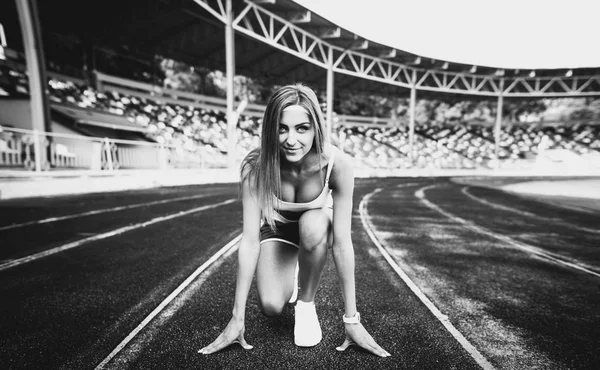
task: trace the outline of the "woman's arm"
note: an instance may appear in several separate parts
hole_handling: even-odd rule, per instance
[[[355,267],[354,250],[351,238],[351,227],[353,200],[354,184],[353,170],[351,160],[343,153],[336,148],[332,148],[335,152],[335,161],[330,180],[330,184],[332,189],[333,203],[333,255],[341,285],[345,307],[344,317],[353,319],[357,313],[355,289]],[[343,344],[335,349],[342,351],[352,344],[356,344],[378,356],[385,357],[390,356],[389,352],[380,347],[360,322],[354,323],[345,323],[346,338]]]
[[[216,352],[226,347],[235,342],[240,343],[244,349],[250,349],[253,347],[247,343],[244,338],[245,326],[245,310],[248,295],[257,264],[258,259],[260,252],[259,232],[260,227],[261,211],[256,200],[256,192],[250,189],[252,181],[247,176],[242,185],[243,221],[243,231],[238,252],[238,269],[236,283],[236,289],[232,317],[227,326],[215,341],[198,351],[199,353],[208,354]]]
[[[338,150],[332,148],[335,152],[335,158],[334,167],[330,179],[330,185],[332,189],[333,205],[333,255],[338,274],[340,281],[345,307],[345,317],[352,317],[357,313],[355,291],[355,268],[354,251],[351,236],[351,222],[353,202],[354,180],[352,165],[348,157]]]
[[[243,231],[238,252],[238,270],[236,284],[236,289],[233,312],[233,319],[244,321],[246,302],[256,268],[260,252],[260,243],[259,239],[261,215],[261,211],[256,198],[256,191],[251,189],[250,180],[248,176],[242,185],[243,213]]]

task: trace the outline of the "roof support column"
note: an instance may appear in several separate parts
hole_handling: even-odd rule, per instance
[[[229,169],[234,169],[236,160],[236,129],[238,118],[234,109],[234,87],[235,65],[234,31],[233,28],[233,19],[232,0],[226,0],[226,7],[225,43],[226,51],[226,88],[227,94],[226,98],[227,108],[227,132],[228,148],[227,161]]]
[[[500,148],[500,134],[502,118],[503,102],[503,91],[504,79],[500,79],[500,91],[498,97],[497,109],[496,120],[494,130],[494,144],[495,162],[495,167],[498,168],[500,164],[499,154]]]
[[[47,166],[47,156],[45,148],[46,137],[45,132],[51,130],[48,111],[48,103],[46,93],[46,74],[40,25],[37,10],[36,0],[16,0],[17,7],[23,38],[27,67],[29,85],[31,116],[32,129],[37,133],[34,138],[35,152],[35,170],[40,171]]]
[[[411,87],[410,94],[409,117],[409,157],[411,165],[414,165],[414,153],[413,149],[414,143],[415,119],[416,101],[416,89],[414,83]],[[415,74],[413,70],[413,81],[415,76]]]
[[[327,109],[326,113],[327,133],[327,141],[330,142],[332,138],[333,124],[333,106],[334,84],[334,77],[333,62],[334,64],[333,55],[333,48],[330,47],[328,51],[328,59],[327,80],[326,103]]]

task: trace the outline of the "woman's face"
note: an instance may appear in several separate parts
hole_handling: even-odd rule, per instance
[[[283,111],[279,125],[279,141],[282,154],[289,162],[299,162],[312,148],[315,137],[315,132],[314,125],[311,121],[307,112],[301,105],[294,105],[286,107]]]

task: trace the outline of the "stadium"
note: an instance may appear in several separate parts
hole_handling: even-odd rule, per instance
[[[0,367],[8,369],[44,368],[59,369],[315,368],[400,369],[594,369],[600,361],[600,341],[596,333],[600,319],[600,66],[526,69],[504,68],[442,60],[382,44],[340,26],[324,16],[292,0],[166,0],[103,2],[14,0],[0,3],[0,276],[3,296],[0,343]],[[261,315],[255,285],[251,289],[247,302],[246,338],[255,348],[247,351],[234,344],[213,355],[198,354],[227,325],[235,290],[237,257],[242,231],[242,201],[239,190],[240,162],[259,144],[267,100],[277,87],[302,81],[316,92],[324,114],[327,141],[351,158],[355,177],[351,230],[355,256],[358,305],[365,327],[392,356],[381,359],[355,345],[341,353],[334,349],[344,341],[343,303],[332,257],[327,262],[316,299],[324,341],[310,350],[293,344],[294,312],[290,304],[277,319]]]

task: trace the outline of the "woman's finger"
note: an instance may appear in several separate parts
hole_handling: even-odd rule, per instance
[[[247,343],[245,339],[242,337],[233,341],[232,343],[239,343],[245,350],[249,350],[253,349],[253,346]]]
[[[378,356],[383,357],[387,357],[391,355],[377,345],[373,346],[370,346],[369,349],[372,353]]]
[[[202,348],[198,351],[198,353],[205,354],[213,347],[214,342]]]
[[[214,342],[198,351],[198,353],[205,354],[210,354],[220,350],[230,344],[230,343],[225,342],[222,338],[217,338]]]
[[[229,342],[222,339],[220,340],[218,339],[210,345],[203,348],[198,351],[198,353],[205,354],[211,354],[220,350],[234,343],[238,343],[246,350],[253,349],[253,346],[247,343],[245,339],[242,337]]]
[[[362,347],[368,350],[374,354],[379,356],[382,357],[387,357],[392,355],[390,354],[382,348],[371,338],[368,338],[371,340],[367,340],[364,346]]]
[[[214,343],[210,345],[205,347],[198,351],[198,353],[205,354],[210,354],[214,352],[215,350],[214,351],[215,346]]]
[[[356,344],[355,342],[350,339],[346,337],[346,338],[342,345],[338,347],[336,347],[336,350],[341,352],[346,350],[349,346]]]

